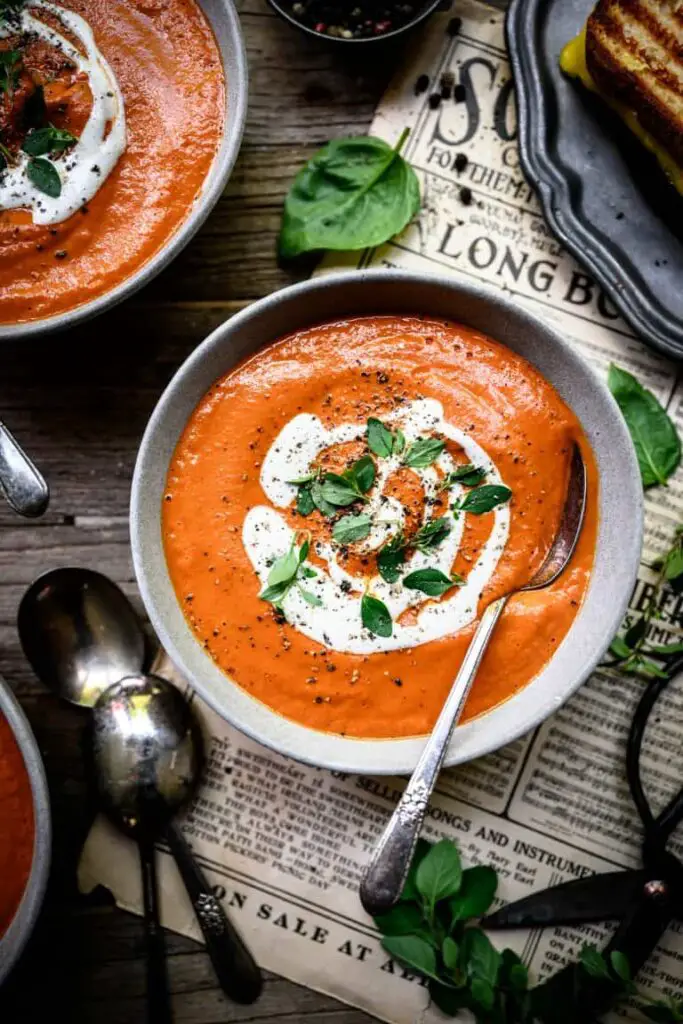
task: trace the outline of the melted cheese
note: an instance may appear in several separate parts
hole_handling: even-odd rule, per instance
[[[614,109],[628,127],[639,140],[656,158],[676,189],[683,195],[683,169],[676,162],[669,152],[641,125],[636,112],[604,95],[594,81],[587,66],[586,55],[586,28],[580,34],[566,45],[562,51],[560,61],[561,69],[570,76],[578,78],[586,88],[597,94]]]

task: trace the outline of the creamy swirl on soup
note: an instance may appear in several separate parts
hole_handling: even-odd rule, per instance
[[[568,570],[548,590],[516,596],[506,608],[469,698],[464,718],[479,714],[507,699],[539,673],[563,640],[581,604],[589,582],[596,535],[597,482],[594,458],[576,417],[534,367],[502,345],[465,327],[426,318],[386,316],[359,318],[307,329],[268,345],[217,382],[196,408],[179,442],[169,470],[162,525],[170,576],[191,629],[227,677],[280,713],[314,728],[363,737],[418,736],[432,727],[466,651],[479,615],[488,602],[526,582],[541,564],[556,533],[564,501],[573,443],[581,444],[589,479],[588,518]]]

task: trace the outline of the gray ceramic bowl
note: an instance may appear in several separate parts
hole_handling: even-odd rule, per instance
[[[596,666],[621,622],[636,576],[642,541],[642,488],[633,446],[616,403],[603,383],[557,331],[513,303],[502,294],[469,283],[405,272],[375,270],[326,276],[280,291],[252,305],[218,328],[184,363],[161,397],[144,435],[134,474],[131,505],[131,528],[134,565],[144,601],[163,646],[201,696],[221,715],[253,738],[283,753],[312,764],[351,772],[404,773],[412,771],[424,744],[423,738],[363,740],[318,732],[281,717],[234,684],[205,653],[186,622],[169,578],[162,544],[161,508],[169,462],[186,421],[211,384],[258,348],[295,329],[353,314],[409,313],[448,318],[481,330],[532,361],[579,416],[597,458],[600,477],[600,517],[595,565],[587,597],[569,633],[550,662],[536,678],[505,703],[456,729],[446,760],[449,766],[486,754],[532,729],[570,697]]]
[[[0,678],[0,714],[6,718],[22,753],[30,781],[33,801],[35,837],[31,870],[23,896],[16,913],[6,932],[0,936],[0,985],[21,953],[34,927],[43,900],[49,871],[51,844],[51,826],[48,790],[43,764],[36,741],[23,711],[8,686]]]
[[[159,251],[132,275],[106,294],[66,312],[43,320],[14,324],[0,324],[0,341],[38,335],[68,328],[99,314],[127,298],[148,283],[178,255],[202,225],[225,189],[240,148],[247,108],[248,78],[246,55],[239,21],[232,0],[197,0],[212,26],[221,54],[226,80],[226,102],[223,134],[220,147],[202,188],[185,220]]]

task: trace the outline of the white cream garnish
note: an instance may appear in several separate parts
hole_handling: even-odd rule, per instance
[[[493,576],[508,537],[510,517],[508,504],[495,508],[493,527],[463,586],[455,588],[438,601],[398,584],[389,584],[378,575],[370,580],[368,592],[385,603],[393,618],[393,636],[377,637],[361,626],[361,605],[366,582],[347,573],[337,560],[338,546],[331,543],[318,544],[316,552],[327,564],[327,570],[305,581],[305,587],[323,602],[319,608],[306,602],[294,586],[282,601],[288,621],[308,637],[333,650],[365,654],[418,646],[454,633],[474,621],[480,593]],[[286,508],[296,499],[296,486],[286,482],[305,476],[318,454],[330,446],[362,438],[366,431],[366,423],[347,423],[328,431],[316,416],[302,414],[293,418],[282,430],[269,449],[261,469],[261,487],[274,506]],[[401,428],[408,444],[421,437],[438,434],[461,445],[471,463],[486,470],[486,483],[504,484],[495,465],[477,441],[445,420],[440,402],[425,398],[408,403],[383,419],[390,426]],[[283,516],[271,506],[256,506],[247,513],[243,527],[242,542],[262,585],[266,586],[271,564],[288,550],[296,537]],[[362,511],[372,516],[374,527],[369,537],[359,545],[365,550],[376,550],[403,529],[404,511],[399,501],[381,494],[388,479],[400,467],[402,455],[376,459],[377,478]],[[415,551],[402,570],[402,576],[426,567],[438,568],[448,577],[460,546],[466,517],[449,518],[452,530],[440,544],[426,552]],[[438,475],[433,466],[416,470],[424,489],[427,510],[438,489]],[[451,456],[444,451],[435,463],[444,474],[456,468]],[[395,620],[410,607],[416,609],[416,622],[404,625]],[[456,500],[466,492],[458,483],[448,493]]]
[[[34,224],[50,225],[62,222],[90,201],[113,170],[126,147],[126,128],[123,98],[113,71],[98,48],[90,26],[80,15],[45,0],[30,0],[10,24],[0,25],[0,38],[19,32],[37,36],[64,54],[88,80],[92,96],[92,109],[78,142],[64,153],[48,157],[55,167],[61,180],[61,195],[53,199],[37,188],[27,176],[27,168],[31,157],[23,152],[18,154],[15,162],[0,173],[0,210],[25,209],[31,211]],[[42,10],[52,14],[83,45],[83,54],[59,32],[31,12]]]

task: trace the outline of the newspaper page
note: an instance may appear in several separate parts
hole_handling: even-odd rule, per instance
[[[394,143],[406,126],[412,129],[405,153],[420,175],[424,200],[420,219],[399,239],[371,252],[331,261],[327,266],[399,266],[460,274],[500,286],[538,314],[555,321],[600,371],[614,359],[656,393],[683,431],[683,405],[674,365],[646,350],[594,282],[550,234],[533,191],[520,172],[516,141],[514,95],[505,51],[501,13],[473,0],[459,2],[460,31],[453,35],[450,15],[436,15],[378,110],[372,132]],[[360,874],[405,784],[401,779],[353,776],[306,767],[267,750],[226,724],[197,699],[211,757],[200,792],[182,826],[212,884],[263,967],[361,1008],[393,1024],[432,1024],[444,1020],[420,979],[390,960],[357,897]],[[478,761],[443,773],[426,818],[424,834],[430,841],[447,836],[457,841],[467,864],[490,863],[500,874],[499,901],[512,900],[560,881],[639,863],[640,827],[627,790],[623,767],[626,734],[643,682],[601,667],[575,697],[534,733]],[[141,902],[136,851],[100,820],[90,833],[81,864],[81,888],[105,884],[123,907],[139,912]],[[645,779],[655,802],[663,803],[680,781],[683,679],[662,699],[661,713],[645,738]],[[545,978],[576,957],[583,942],[603,942],[609,925],[511,932],[493,939],[520,952],[536,981]],[[641,609],[653,584],[652,561],[668,546],[683,507],[683,473],[648,497],[642,572],[631,607]],[[652,994],[683,994],[683,939],[679,925],[672,925],[638,980]],[[197,925],[168,851],[159,850],[164,924],[199,939]],[[683,598],[668,595],[653,638],[662,643],[676,634]],[[444,100],[435,108],[428,99],[444,80],[465,86],[465,101]],[[613,1024],[635,1018],[628,1007],[605,1018]],[[415,82],[428,73],[431,88],[416,96]],[[183,685],[173,667],[165,666],[176,682]]]

